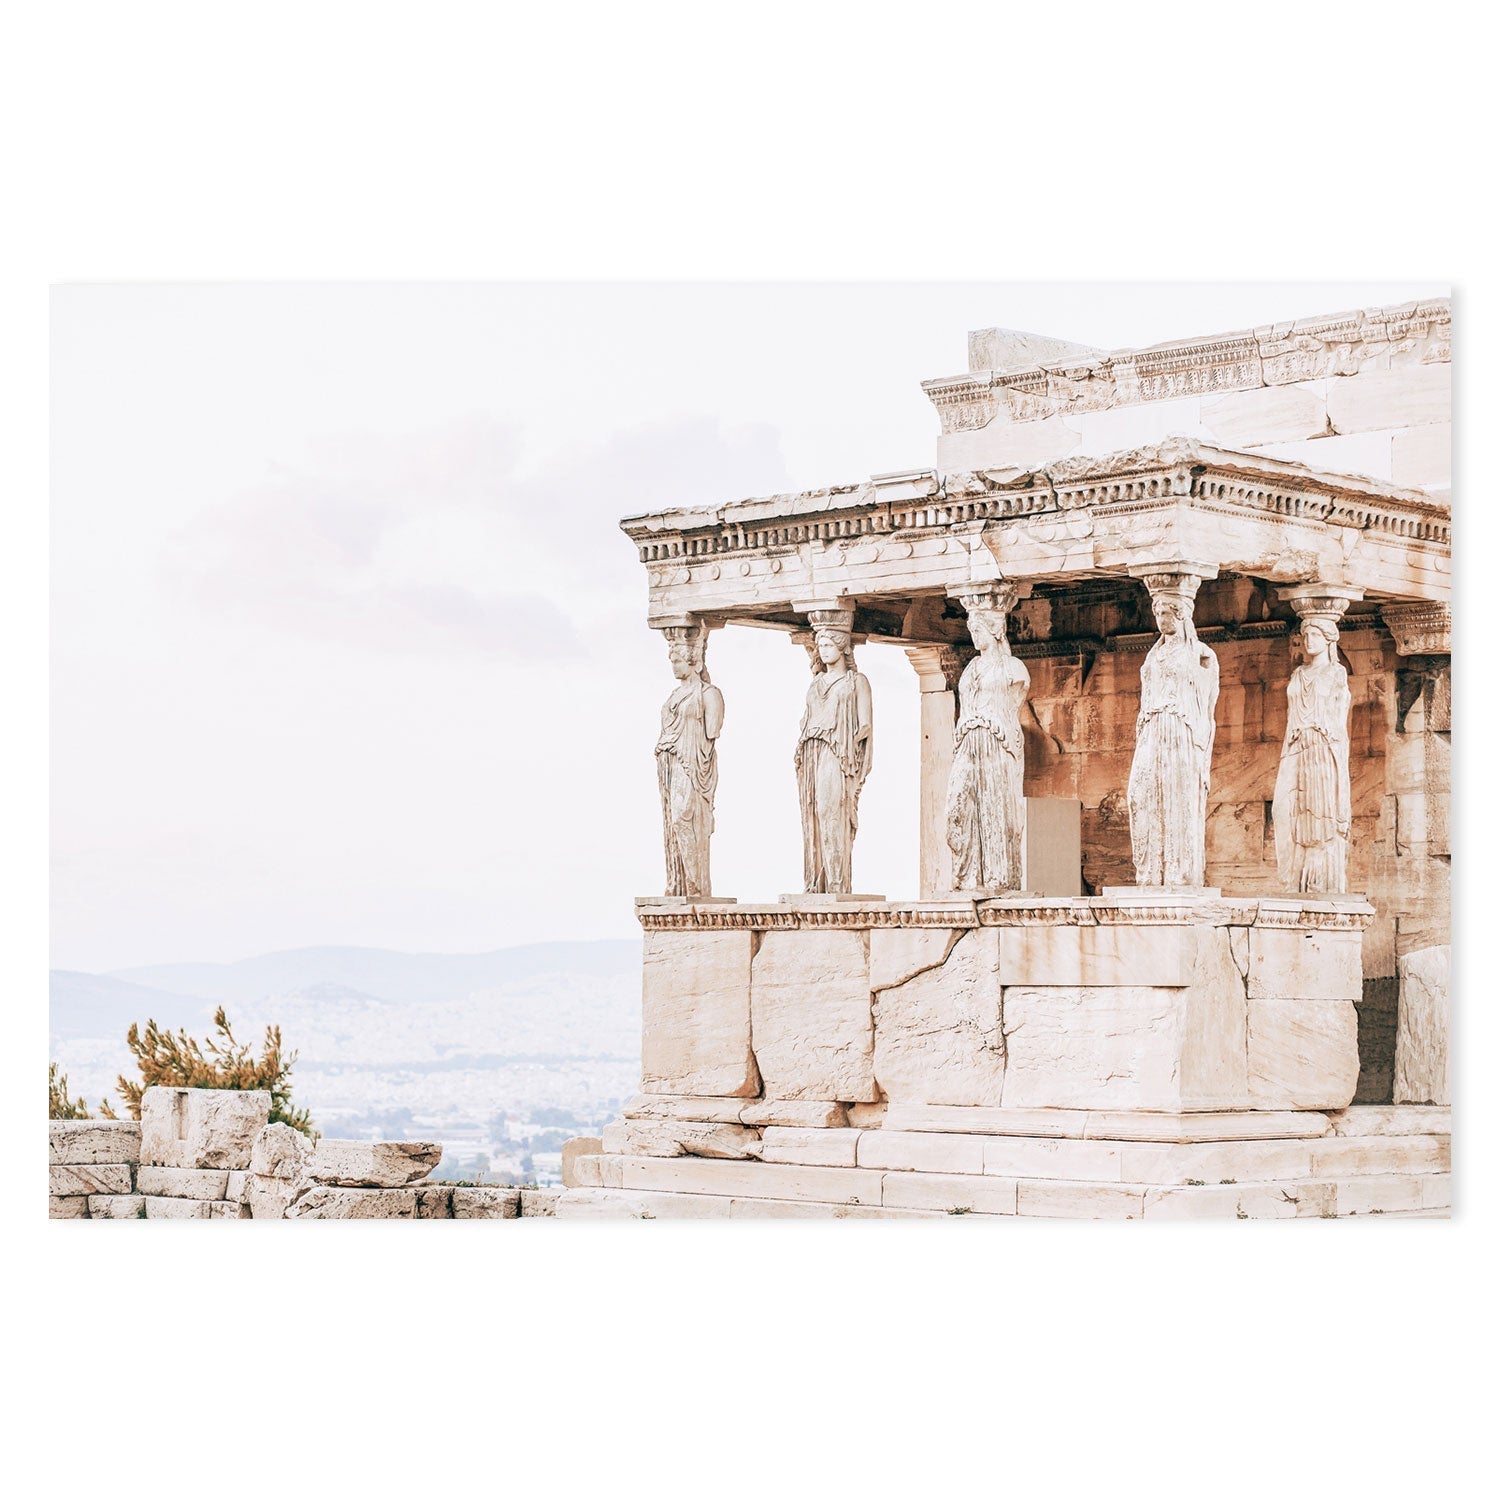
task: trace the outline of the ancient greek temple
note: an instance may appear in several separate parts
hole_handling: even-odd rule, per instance
[[[637,903],[644,942],[642,1089],[592,1154],[579,1155],[560,1212],[641,1215],[1234,1217],[1441,1213],[1448,1203],[1450,588],[1450,304],[1436,301],[1320,317],[1145,349],[1105,351],[996,328],[969,334],[967,371],[922,384],[941,424],[934,464],[841,487],[631,516],[621,523],[646,574],[647,624],[665,643],[659,769],[664,860],[662,887]],[[741,624],[787,634],[786,692],[806,697],[786,783],[802,817],[803,865],[778,893],[732,902],[715,895],[712,836],[719,738],[733,734],[735,704],[710,680],[715,632]],[[920,858],[909,892],[860,890],[857,807],[882,720],[859,656],[903,652],[921,709]]]

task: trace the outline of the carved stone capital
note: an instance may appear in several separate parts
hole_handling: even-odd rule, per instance
[[[1408,604],[1383,606],[1380,616],[1393,636],[1398,654],[1405,656],[1416,655],[1451,655],[1451,607],[1448,603],[1420,602]]]
[[[926,645],[906,648],[906,654],[919,678],[919,688],[922,693],[941,692],[956,693],[963,670],[976,654],[972,647],[953,645]]]
[[[1143,582],[1147,587],[1153,602],[1164,597],[1181,601],[1190,615],[1200,584],[1205,578],[1212,579],[1218,576],[1218,565],[1194,561],[1176,561],[1172,562],[1130,565],[1129,575]]]
[[[967,612],[979,609],[996,611],[1008,615],[1017,603],[1030,597],[1032,592],[1032,584],[998,579],[989,581],[949,585],[947,595],[961,604]]]

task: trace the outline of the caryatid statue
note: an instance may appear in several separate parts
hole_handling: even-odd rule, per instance
[[[857,826],[858,799],[872,761],[872,702],[869,682],[854,666],[852,635],[853,609],[810,609],[807,614],[815,635],[811,654],[814,674],[808,689],[795,757],[804,847],[804,889],[809,893],[850,894],[852,848]]]
[[[724,704],[721,692],[710,683],[705,663],[707,627],[696,621],[662,627],[668,646],[669,661],[678,684],[663,706],[656,753],[663,822],[667,895],[693,899],[711,896],[709,848],[714,822],[714,803],[717,781],[716,741],[723,725]]]
[[[1204,886],[1206,815],[1220,669],[1214,652],[1198,640],[1193,620],[1193,603],[1201,578],[1217,573],[1211,566],[1179,566],[1139,572],[1149,589],[1159,638],[1147,653],[1141,670],[1141,701],[1136,726],[1136,742],[1127,792],[1131,840],[1137,883],[1144,886],[1194,888]]]
[[[947,841],[953,856],[954,889],[1008,891],[1021,889],[1024,800],[1024,741],[1019,714],[1029,692],[1029,671],[1011,652],[1007,638],[1007,615],[1017,599],[1016,586],[1000,584],[958,594],[967,611],[971,638],[978,654],[967,664],[959,681],[953,757],[947,788],[946,821]]]
[[[1345,670],[1337,655],[1338,623],[1350,601],[1362,597],[1362,590],[1309,585],[1280,591],[1300,617],[1303,660],[1293,671],[1287,689],[1287,722],[1272,808],[1278,870],[1283,888],[1295,893],[1338,894],[1347,892],[1347,857],[1351,817],[1349,758],[1349,722],[1351,695]]]

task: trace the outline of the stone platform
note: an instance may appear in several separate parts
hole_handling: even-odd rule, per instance
[[[643,908],[643,1091],[665,1095],[981,1107],[1174,1111],[1341,1109],[1352,1103],[1359,1070],[1355,1003],[1362,995],[1361,937],[1374,912],[1363,899],[1224,899],[1209,895],[1132,896],[855,903],[794,902]]]
[[[966,1108],[846,1109],[828,1106],[818,1125],[745,1125],[743,1119],[811,1118],[809,1111],[733,1101],[688,1101],[639,1096],[604,1136],[604,1152],[574,1162],[575,1183],[557,1203],[559,1217],[652,1218],[788,1217],[835,1218],[976,1217],[1126,1219],[1332,1218],[1366,1214],[1446,1217],[1450,1202],[1449,1110],[1423,1106],[1358,1106],[1338,1112],[1247,1112],[1192,1115]]]
[[[1249,898],[1129,890],[1095,897],[956,899],[933,901],[643,906],[643,1091],[604,1133],[599,1151],[576,1158],[560,1215],[878,1217],[957,1214],[1096,1218],[1331,1217],[1362,1213],[1436,1213],[1448,1208],[1448,1110],[1408,1106],[1351,1107],[1359,1071],[1355,1009],[1362,987],[1361,938],[1373,912],[1363,898]]]

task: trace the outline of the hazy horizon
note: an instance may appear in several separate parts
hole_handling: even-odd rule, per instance
[[[1445,293],[1431,284],[283,284],[60,286],[52,304],[52,966],[99,975],[178,962],[219,963],[318,946],[481,955],[535,942],[635,938],[634,897],[662,886],[654,747],[660,706],[672,685],[662,641],[645,627],[645,575],[616,521],[631,512],[837,483],[933,464],[938,421],[918,382],[964,371],[968,330],[1002,325],[1109,349],[1224,332],[1285,319]],[[805,658],[774,632],[716,632],[708,661],[727,702],[713,859],[718,892],[770,899],[801,884],[792,748],[807,676]],[[874,690],[876,749],[855,854],[856,888],[900,897],[916,891],[916,677],[901,652],[869,645],[859,655]]]

